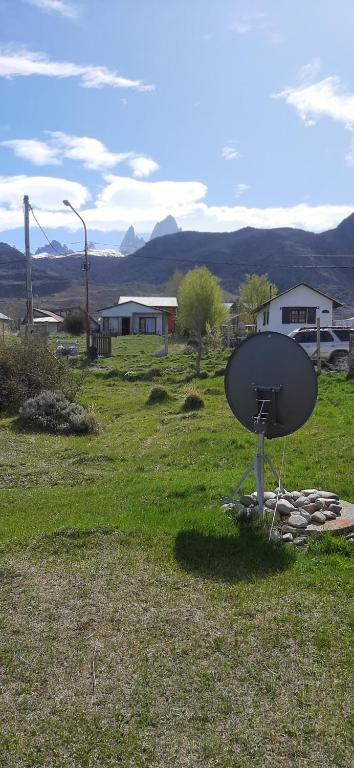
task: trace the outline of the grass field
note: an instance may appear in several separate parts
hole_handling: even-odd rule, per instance
[[[85,374],[78,400],[85,405],[94,404],[101,430],[96,437],[59,437],[19,431],[13,418],[0,419],[0,536],[1,620],[0,767],[80,768],[133,767],[282,768],[348,768],[351,764],[351,638],[352,559],[337,554],[327,555],[316,546],[302,555],[289,548],[267,544],[259,532],[235,526],[220,510],[220,497],[229,493],[252,456],[255,440],[233,418],[225,402],[221,372],[228,353],[212,352],[202,362],[209,378],[190,382],[193,360],[176,344],[165,361],[153,357],[160,341],[152,337],[115,339],[113,356]],[[341,374],[322,374],[316,411],[302,430],[286,439],[284,481],[286,487],[326,487],[353,501],[353,385]],[[203,410],[188,414],[180,409],[189,386],[196,386],[206,402]],[[161,405],[145,405],[151,386],[159,384],[167,388],[170,398]],[[283,441],[272,441],[268,450],[276,466],[280,465]],[[138,379],[153,367],[161,372],[151,382]],[[133,370],[135,381],[123,379],[125,372]]]

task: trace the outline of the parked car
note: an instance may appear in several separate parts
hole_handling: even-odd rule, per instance
[[[333,326],[320,329],[320,351],[321,361],[331,366],[337,370],[344,371],[348,370],[349,340],[350,328],[337,326]],[[307,353],[312,360],[316,363],[317,353],[317,329],[313,327],[302,327],[292,331],[288,335],[299,343]]]

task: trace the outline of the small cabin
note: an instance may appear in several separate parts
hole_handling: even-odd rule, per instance
[[[165,331],[165,325],[167,314],[164,310],[131,300],[123,302],[101,309],[99,319],[101,326],[103,332],[108,332],[115,336],[122,336],[134,334],[149,334],[164,335]]]

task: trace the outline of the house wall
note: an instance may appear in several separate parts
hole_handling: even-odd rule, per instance
[[[164,330],[163,313],[156,310],[157,308],[145,307],[133,302],[128,302],[125,304],[119,305],[102,310],[101,314],[102,320],[102,331],[109,331],[114,334],[118,335],[122,335],[122,318],[126,317],[130,317],[130,333],[139,333],[140,323],[140,318],[156,318],[156,333],[163,336]]]
[[[175,307],[161,307],[157,305],[157,309],[164,310],[167,314],[166,313],[168,328],[168,332],[170,333],[174,333],[176,329],[176,322],[177,308]]]
[[[257,318],[257,332],[274,331],[286,334],[302,325],[315,325],[319,316],[321,327],[325,326],[332,325],[333,305],[332,300],[325,297],[314,290],[306,286],[298,286],[285,294],[275,298],[258,313]],[[282,309],[285,307],[316,307],[316,318],[314,323],[282,323]],[[263,311],[269,311],[269,320],[267,324],[263,324]]]

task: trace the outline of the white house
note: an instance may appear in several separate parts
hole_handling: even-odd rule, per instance
[[[104,308],[100,312],[99,320],[101,323],[103,332],[108,331],[114,335],[125,335],[141,333],[163,335],[165,331],[165,324],[166,312],[155,307],[145,305],[137,301],[130,300]]]
[[[257,332],[274,331],[286,334],[299,327],[306,326],[315,326],[319,317],[321,326],[329,326],[333,324],[333,309],[342,306],[341,303],[318,290],[305,283],[301,283],[280,293],[261,305],[257,310]]]

